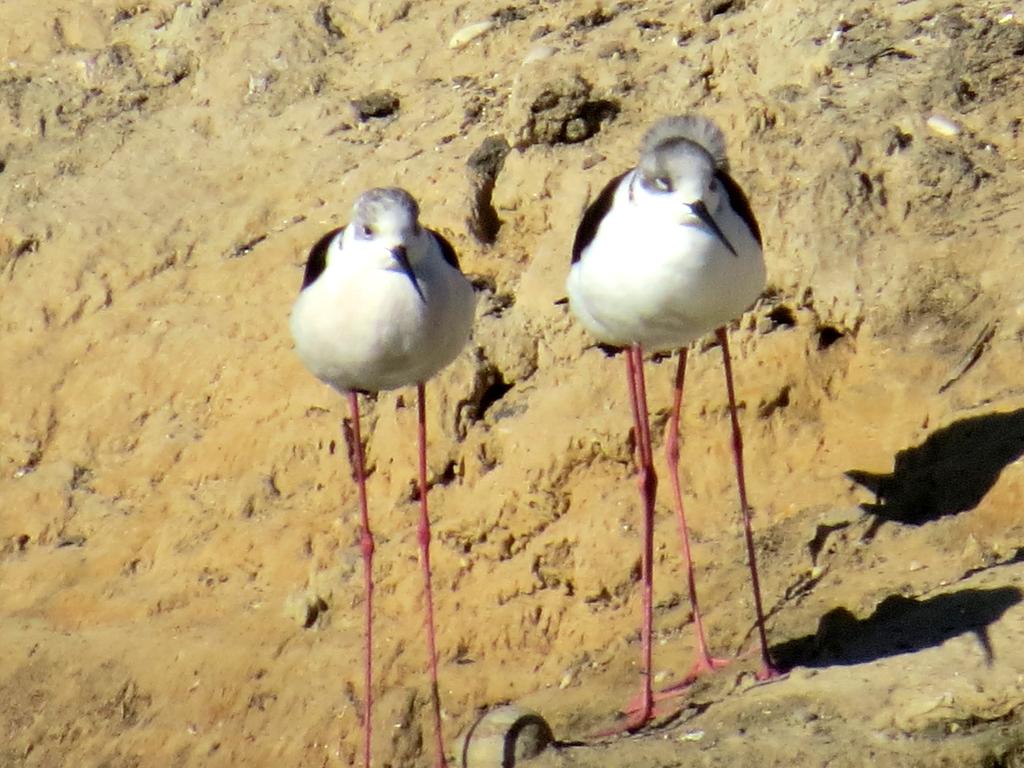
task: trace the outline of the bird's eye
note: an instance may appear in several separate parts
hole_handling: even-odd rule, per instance
[[[374,233],[373,229],[368,225],[361,225],[359,232],[360,236],[365,239],[368,239],[372,237]]]
[[[667,177],[662,176],[654,179],[654,185],[656,189],[662,192],[668,192],[672,190],[671,180]]]

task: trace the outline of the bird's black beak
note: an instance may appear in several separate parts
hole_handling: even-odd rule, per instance
[[[738,255],[733,247],[712,217],[710,213],[707,209],[703,201],[699,200],[689,205],[691,211],[700,219],[703,224],[709,228],[734,256]]]
[[[407,250],[405,246],[397,246],[391,250],[391,253],[401,267],[403,272],[409,279],[422,301],[426,304],[426,299],[417,280],[411,264],[409,260]]]

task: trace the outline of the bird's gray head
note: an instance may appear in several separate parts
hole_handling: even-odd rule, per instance
[[[380,246],[367,252],[381,258],[381,268],[399,270],[407,276],[421,298],[425,299],[415,275],[415,268],[421,249],[413,246],[423,231],[418,221],[419,207],[414,198],[405,190],[396,187],[371,189],[360,196],[353,205],[349,236],[354,243]]]
[[[718,210],[724,191],[716,177],[717,172],[725,169],[726,163],[724,138],[720,130],[710,121],[697,116],[665,118],[654,125],[645,135],[637,168],[637,180],[644,195],[644,205],[657,206],[663,215],[679,217],[683,224],[697,220],[715,234],[730,251],[736,252],[715,222],[713,214]]]
[[[419,233],[419,207],[414,198],[402,188],[375,188],[362,193],[353,205],[351,224],[354,228],[355,238],[363,240],[377,240],[385,244],[391,242],[405,244]]]
[[[698,115],[687,115],[663,118],[653,125],[644,136],[641,147],[641,153],[645,154],[652,151],[658,146],[675,140],[684,139],[702,148],[712,159],[716,168],[720,170],[727,170],[726,152],[724,135],[715,123],[708,119]]]

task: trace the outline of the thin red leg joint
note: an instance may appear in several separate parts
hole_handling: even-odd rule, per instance
[[[420,521],[418,531],[424,586],[425,617],[430,678],[432,707],[435,725],[436,749],[436,767],[443,768],[447,766],[444,747],[438,675],[430,551],[431,538],[429,518],[427,481],[425,385],[420,382],[417,386],[418,414],[418,460]]]
[[[365,702],[364,719],[364,767],[370,768],[371,761],[373,691],[372,687],[373,609],[373,587],[372,564],[374,549],[374,543],[369,521],[364,452],[361,436],[358,394],[351,391],[348,395],[352,423],[351,430],[351,441],[349,453],[353,464],[353,473],[356,481],[359,499],[361,522],[361,545],[364,567],[365,613],[365,644],[364,689]]]
[[[732,433],[732,442],[740,505],[742,514],[748,559],[751,575],[757,627],[761,648],[763,666],[758,676],[763,680],[778,674],[771,661],[765,626],[765,620],[753,536],[750,509],[747,498],[743,454],[743,447],[737,411],[727,330],[724,326],[716,330],[722,352],[730,414]]]
[[[654,510],[657,482],[653,467],[650,431],[643,367],[643,352],[639,344],[634,344],[626,351],[627,371],[631,405],[634,418],[638,482],[643,506],[643,542],[641,568],[643,595],[641,640],[642,646],[642,686],[640,708],[631,721],[631,727],[640,727],[653,717],[652,660],[653,610],[653,536]]]

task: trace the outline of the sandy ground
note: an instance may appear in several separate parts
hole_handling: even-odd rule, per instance
[[[345,220],[354,197],[366,187],[400,183],[420,199],[424,220],[449,236],[482,292],[472,346],[429,387],[435,572],[444,715],[449,744],[485,710],[511,700],[542,713],[561,743],[531,766],[1024,766],[1024,519],[1024,302],[1024,17],[1013,3],[919,0],[900,3],[706,0],[700,3],[373,0],[5,1],[0,7],[0,766],[323,766],[356,764],[360,744],[362,591],[355,497],[339,433],[343,401],[300,367],[285,322],[311,242]],[[791,673],[771,685],[754,685],[756,656],[718,350],[706,342],[691,356],[681,469],[713,649],[738,660],[668,703],[658,723],[636,735],[593,740],[638,689],[639,525],[623,364],[595,347],[559,304],[578,215],[607,178],[632,164],[640,134],[659,116],[695,109],[726,129],[734,174],[749,192],[765,237],[769,290],[731,332],[773,654]],[[370,493],[377,538],[378,620],[375,766],[431,766],[413,493],[415,416],[410,392],[394,392],[368,406]],[[664,685],[687,671],[694,647],[672,513],[663,481],[656,544],[656,681]],[[668,359],[648,366],[659,463],[673,370]],[[479,160],[489,137],[512,145],[503,164]],[[467,26],[494,22],[470,40]]]

